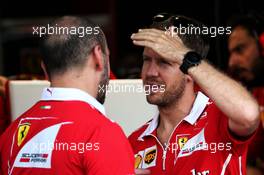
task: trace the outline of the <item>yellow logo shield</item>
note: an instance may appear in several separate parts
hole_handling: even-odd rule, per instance
[[[20,146],[26,137],[30,128],[30,123],[23,123],[25,124],[20,124],[18,130],[17,138],[17,142],[18,146]]]
[[[140,162],[141,164],[142,159],[141,155],[137,155],[135,159],[135,168],[139,168]]]
[[[178,143],[180,150],[181,150],[186,142],[187,142],[188,138],[189,137],[181,137],[178,139]]]

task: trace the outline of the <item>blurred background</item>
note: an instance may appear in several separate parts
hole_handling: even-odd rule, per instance
[[[130,39],[131,34],[141,28],[150,25],[152,17],[159,12],[167,12],[189,16],[201,21],[205,23],[208,27],[213,26],[226,26],[227,19],[232,15],[239,12],[255,11],[257,12],[263,9],[260,1],[254,0],[205,0],[201,1],[193,0],[189,1],[169,0],[147,1],[139,0],[128,1],[114,0],[74,0],[56,1],[52,0],[38,1],[1,1],[0,10],[0,74],[9,78],[24,79],[41,78],[43,74],[39,64],[40,63],[41,55],[38,48],[40,37],[32,34],[34,26],[46,25],[54,18],[64,15],[80,15],[87,16],[93,21],[101,26],[106,33],[110,50],[111,68],[117,78],[139,78],[142,61],[142,48],[135,47],[132,43]],[[226,37],[222,35],[210,39],[212,44],[208,58],[211,62],[221,69],[225,69],[228,56],[226,44]]]

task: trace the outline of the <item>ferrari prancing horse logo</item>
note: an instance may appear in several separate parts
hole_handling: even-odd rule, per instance
[[[178,140],[178,144],[180,151],[184,146],[187,141],[188,141],[188,137],[180,137]]]
[[[26,137],[30,128],[30,123],[22,123],[24,124],[20,124],[18,130],[17,138],[17,142],[18,146],[20,146]]]

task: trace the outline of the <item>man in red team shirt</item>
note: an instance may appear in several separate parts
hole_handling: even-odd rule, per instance
[[[37,103],[11,124],[4,134],[1,136],[0,145],[0,174],[7,175],[35,174],[42,175],[52,174],[75,175],[104,175],[108,174],[125,175],[134,173],[134,160],[132,150],[124,134],[119,126],[105,117],[105,111],[102,105],[105,97],[105,88],[108,83],[109,69],[109,52],[103,31],[97,26],[91,23],[85,17],[73,17],[68,16],[57,19],[46,30],[50,30],[43,43],[43,67],[51,82],[51,87],[44,89],[41,100]],[[85,31],[84,36],[81,32]]]
[[[181,27],[186,27],[191,26],[202,29],[206,28],[202,24],[192,19],[186,17],[166,14],[160,14],[155,16],[151,29],[142,29],[131,36],[134,44],[140,46],[144,46],[143,59],[142,78],[145,86],[149,87],[151,92],[147,97],[147,101],[158,106],[159,112],[153,119],[130,135],[129,139],[134,151],[135,157],[135,165],[138,174],[171,175],[169,174],[186,175],[228,175],[226,174],[238,175],[245,174],[245,168],[247,148],[248,142],[255,131],[259,123],[259,108],[255,100],[242,86],[219,71],[202,58],[206,57],[209,47],[206,36],[201,33],[187,33],[177,33]],[[194,82],[199,86],[204,93],[194,91]]]
[[[248,170],[247,174],[250,175],[264,174],[264,153],[263,149],[264,145],[264,77],[263,79],[264,71],[264,16],[258,14],[250,13],[248,14],[241,14],[234,16],[229,20],[228,25],[232,27],[232,32],[228,39],[228,46],[230,54],[229,59],[228,66],[230,75],[236,79],[242,82],[253,94],[256,98],[260,106],[260,116],[261,122],[256,135],[252,141],[249,146],[248,158],[247,160]]]

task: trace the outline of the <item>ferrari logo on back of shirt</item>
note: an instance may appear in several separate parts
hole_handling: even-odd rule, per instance
[[[17,137],[17,142],[18,146],[20,146],[26,137],[30,128],[30,123],[24,123],[20,125],[19,125]]]

